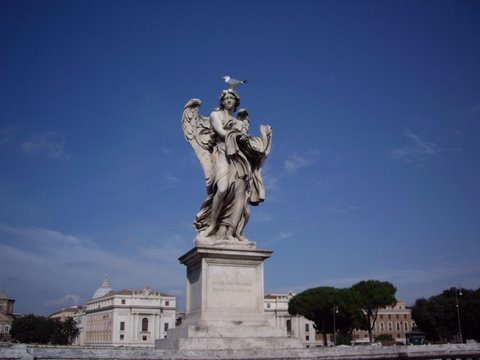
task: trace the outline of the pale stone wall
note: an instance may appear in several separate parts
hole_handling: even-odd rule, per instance
[[[316,333],[313,326],[313,322],[308,320],[302,316],[294,316],[288,313],[288,301],[296,294],[290,293],[286,294],[269,294],[264,297],[264,310],[266,315],[269,316],[272,326],[282,330],[283,333],[287,336],[297,338],[301,340],[305,347],[311,347],[320,346],[322,343],[316,340]]]
[[[85,312],[77,321],[81,332],[76,344],[84,345],[136,346],[153,347],[156,340],[165,338],[169,329],[175,328],[176,301],[174,297],[145,289],[143,290],[125,290],[117,292],[111,292],[101,297],[92,299],[86,303]]]
[[[0,345],[0,360],[11,360],[15,359],[28,360],[99,360],[103,359],[116,360],[190,360],[225,359],[248,360],[277,359],[291,360],[306,359],[331,360],[335,359],[352,360],[366,360],[377,359],[381,360],[394,359],[480,359],[480,344],[461,344],[383,347],[362,346],[343,348],[278,349],[236,350],[219,349],[188,351],[173,351],[153,349],[121,348],[53,347],[30,346],[19,344],[4,346]]]

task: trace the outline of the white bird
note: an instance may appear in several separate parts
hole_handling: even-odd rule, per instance
[[[225,81],[225,83],[229,85],[231,89],[235,89],[233,88],[240,86],[238,85],[246,84],[247,82],[247,80],[239,80],[232,78],[229,76],[224,76],[222,77]]]

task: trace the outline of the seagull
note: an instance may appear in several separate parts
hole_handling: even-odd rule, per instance
[[[226,81],[224,82],[230,86],[230,89],[235,89],[233,88],[240,86],[238,85],[246,84],[247,82],[247,80],[239,80],[232,78],[229,76],[223,76],[222,78]]]

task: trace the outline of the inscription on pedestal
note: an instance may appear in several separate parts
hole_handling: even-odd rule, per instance
[[[225,265],[216,263],[208,263],[207,291],[207,308],[213,310],[222,310],[231,311],[231,308],[256,310],[258,307],[258,268],[257,264],[240,264],[232,266],[232,264]]]
[[[251,282],[231,282],[217,281],[213,281],[212,284],[212,291],[215,292],[221,292],[242,293],[253,293],[253,283]]]

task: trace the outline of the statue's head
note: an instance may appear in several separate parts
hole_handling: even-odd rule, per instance
[[[220,107],[219,105],[220,110],[224,110],[225,108],[224,102],[227,97],[233,97],[235,101],[235,105],[233,111],[234,112],[236,111],[240,104],[240,98],[238,94],[232,89],[227,89],[229,90],[223,90],[219,99]]]

